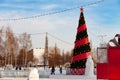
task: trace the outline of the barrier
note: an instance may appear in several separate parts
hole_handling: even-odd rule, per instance
[[[18,78],[16,77],[20,77],[23,78],[21,77],[26,78],[29,76],[30,70],[0,70],[0,78],[8,77],[12,77],[10,78],[14,77]],[[39,78],[49,78],[49,73],[44,71],[38,70],[39,76]]]
[[[29,73],[29,70],[26,71],[22,70],[0,70],[0,78],[5,77],[28,77]]]

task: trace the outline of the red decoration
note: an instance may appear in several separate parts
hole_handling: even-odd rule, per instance
[[[80,40],[75,42],[75,48],[84,44],[87,44],[89,40],[87,39],[89,38],[84,38]]]
[[[86,30],[86,24],[81,25],[83,26],[78,27],[77,33],[82,32],[80,31]]]
[[[71,69],[71,74],[76,75],[81,75],[85,73],[85,68],[78,68],[76,69]]]
[[[92,52],[87,52],[85,53],[84,53],[77,55],[72,58],[72,62],[73,62],[87,58],[91,53]]]
[[[80,10],[83,11],[84,9],[85,8],[81,7]]]

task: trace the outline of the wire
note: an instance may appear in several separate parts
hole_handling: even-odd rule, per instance
[[[73,45],[73,44],[63,40],[47,32],[48,35],[54,38],[55,39],[56,39],[64,43],[71,45]],[[38,33],[28,34],[32,36],[37,35],[41,35],[46,34],[46,32],[42,32],[44,33]],[[17,35],[21,35],[23,34],[14,33],[13,34]],[[4,32],[3,32],[1,33],[6,33]]]
[[[71,45],[74,45],[72,43],[65,41],[49,33],[47,34],[52,37],[53,37],[53,38],[58,40],[64,43]]]
[[[4,19],[0,19],[0,21],[14,21],[21,20],[34,18],[38,18],[44,16],[56,14],[61,13],[68,11],[69,11],[82,7],[92,6],[93,5],[98,4],[104,1],[105,0],[98,0],[100,1],[93,2],[85,5],[74,7],[67,9],[62,10],[53,12],[43,13],[39,15],[32,16],[19,18],[14,18]]]
[[[29,35],[38,35],[47,34],[45,32],[43,33],[34,33]]]

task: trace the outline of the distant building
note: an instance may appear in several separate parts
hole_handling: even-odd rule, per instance
[[[37,61],[35,61],[35,65],[38,65],[43,66],[44,64],[44,58],[43,57],[44,53],[44,49],[42,48],[35,48],[34,47],[33,52],[34,59],[37,59]]]

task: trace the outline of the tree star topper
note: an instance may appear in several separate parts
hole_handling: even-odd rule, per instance
[[[81,7],[80,10],[83,11],[84,9],[85,8]]]

